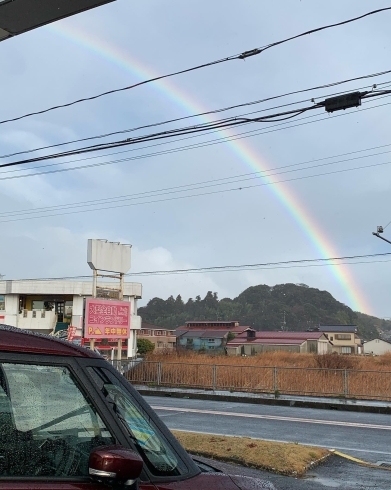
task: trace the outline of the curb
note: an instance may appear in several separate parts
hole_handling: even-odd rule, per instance
[[[154,396],[205,400],[238,402],[243,403],[293,407],[304,408],[310,408],[345,411],[370,413],[391,414],[391,406],[382,406],[360,405],[344,403],[334,403],[331,401],[314,401],[310,399],[306,400],[290,400],[267,398],[246,397],[231,395],[227,395],[208,393],[174,392],[164,390],[152,389],[147,389],[135,386],[138,392],[143,396]]]

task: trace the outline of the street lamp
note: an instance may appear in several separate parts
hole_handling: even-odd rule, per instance
[[[391,241],[385,238],[380,235],[381,234],[384,232],[383,226],[377,226],[377,230],[376,232],[372,232],[373,235],[385,241],[390,244],[391,244]]]

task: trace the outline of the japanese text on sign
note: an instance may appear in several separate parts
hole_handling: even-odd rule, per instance
[[[85,336],[85,338],[94,338],[121,339],[129,338],[130,320],[130,303],[125,301],[115,301],[90,298],[86,300]]]

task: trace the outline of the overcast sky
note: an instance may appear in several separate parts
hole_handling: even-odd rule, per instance
[[[8,279],[85,275],[91,273],[86,262],[87,238],[101,238],[133,244],[132,272],[273,262],[391,252],[391,246],[370,234],[379,225],[391,222],[390,193],[391,142],[390,138],[391,98],[385,96],[332,116],[320,109],[290,120],[289,124],[259,123],[221,133],[203,134],[189,140],[175,141],[147,149],[152,143],[25,166],[20,171],[0,174],[0,272]],[[322,25],[338,22],[388,5],[387,1],[283,0],[204,1],[121,0],[27,33],[0,43],[0,57],[2,96],[0,121],[132,84],[155,75],[169,73],[258,47]],[[391,69],[390,11],[287,43],[241,62],[237,60],[175,77],[164,83],[155,83],[0,126],[1,155],[177,118]],[[247,287],[259,284],[302,283],[330,292],[337,300],[363,312],[390,318],[390,259],[386,256],[359,263],[336,267],[323,266],[133,278],[143,283],[143,304],[153,297],[205,295],[208,290],[216,291],[220,297],[234,297]],[[260,115],[279,111],[275,106],[301,102],[284,110],[312,105],[312,97],[318,101],[339,91],[371,90],[371,84],[391,88],[391,73],[378,77],[286,97],[213,116],[213,119],[269,109]],[[204,142],[255,130],[260,133],[244,139],[148,157],[150,153]],[[114,203],[77,207],[69,214],[70,209],[32,212],[36,209],[120,196],[134,197]],[[77,170],[10,179],[3,178],[124,159],[128,161]],[[293,165],[294,172],[273,175],[272,181],[290,180],[283,183],[271,183],[254,172]],[[201,183],[217,186],[172,193],[174,187]],[[196,118],[168,125],[169,129],[212,119]],[[52,149],[17,157],[44,155]],[[155,195],[134,196],[170,188]],[[55,167],[35,168],[52,163],[63,163]],[[383,235],[391,239],[391,224]],[[130,135],[156,131],[153,127]],[[118,135],[101,141],[110,141],[124,136]],[[210,181],[229,178],[228,183]],[[96,159],[76,161],[93,155]],[[348,156],[340,155],[361,150]]]

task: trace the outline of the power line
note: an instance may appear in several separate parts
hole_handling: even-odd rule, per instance
[[[5,168],[29,164],[50,159],[54,159],[104,150],[114,148],[170,138],[197,133],[210,132],[211,130],[215,131],[219,131],[241,125],[246,124],[273,121],[282,122],[298,116],[305,112],[324,107],[325,102],[320,102],[314,105],[292,110],[253,118],[249,118],[240,116],[219,121],[165,131],[162,132],[149,134],[109,143],[80,148],[59,153],[32,158],[1,164],[0,168]],[[376,97],[387,96],[391,94],[391,90],[386,90],[376,93],[362,92],[361,98],[369,97],[373,98]]]
[[[314,105],[299,109],[255,118],[235,117],[225,120],[182,128],[144,135],[126,140],[121,140],[114,142],[90,146],[48,155],[0,164],[0,168],[6,168],[16,166],[24,165],[41,161],[94,152],[98,151],[152,141],[171,138],[186,135],[214,130],[221,130],[231,128],[240,125],[258,122],[266,122],[270,120],[283,121],[302,114],[307,111],[319,108],[321,105]]]
[[[252,268],[261,268],[266,267],[271,269],[289,266],[295,266],[310,267],[316,265],[342,265],[341,261],[347,261],[359,259],[370,259],[376,257],[387,257],[391,255],[391,252],[387,253],[382,253],[358,255],[352,255],[336,257],[309,259],[303,259],[284,261],[268,262],[248,264],[216,266],[183,269],[161,270],[143,271],[124,274],[128,277],[141,276],[150,276],[174,274],[203,273],[208,273],[222,271],[235,271],[248,270]],[[60,280],[64,280],[81,279],[86,278],[91,279],[91,275],[80,275],[76,276],[69,276],[42,278],[8,279],[11,281],[37,281]],[[371,261],[363,262],[345,262],[344,265],[359,263],[371,263]],[[329,264],[332,260],[336,263]],[[385,260],[383,262],[389,262]]]
[[[92,96],[83,98],[67,103],[58,105],[42,110],[25,114],[24,115],[0,121],[0,125],[32,116],[41,114],[61,108],[72,106],[80,103],[97,99],[115,93],[125,91],[160,80],[179,75],[191,72],[208,67],[234,60],[243,60],[249,57],[260,54],[267,50],[295,39],[328,29],[348,24],[378,13],[391,10],[391,6],[379,9],[374,10],[353,18],[347,20],[313,29],[304,32],[264,46],[251,49],[238,54],[233,55],[210,62],[201,64],[193,67],[181,70],[164,75],[157,76],[125,87],[111,90]]]
[[[139,199],[143,197],[149,197],[158,195],[197,190],[212,187],[268,177],[285,173],[295,172],[343,163],[382,155],[389,154],[391,150],[384,151],[367,155],[362,155],[310,166],[308,167],[301,167],[309,163],[314,163],[339,157],[349,155],[360,153],[374,149],[382,148],[391,146],[390,144],[368,149],[354,151],[333,156],[320,158],[298,163],[285,165],[273,168],[260,172],[254,172],[242,174],[216,179],[198,182],[160,189],[125,195],[115,196],[109,198],[90,200],[67,204],[14,211],[0,212],[0,217],[15,216],[22,214],[34,214],[41,211],[48,212],[46,211],[69,209],[90,206],[97,204],[108,204],[122,201]],[[292,170],[283,170],[294,167]],[[386,162],[382,164],[387,164],[390,162]],[[278,172],[270,173],[274,171]]]
[[[297,127],[335,118],[356,114],[355,112],[346,112],[334,115],[326,115],[314,120],[286,126],[287,122],[283,122],[276,124],[267,130],[255,130],[244,132],[228,137],[224,137],[202,142],[147,154],[139,155],[118,160],[108,161],[56,170],[52,170],[8,177],[0,177],[0,180],[9,180],[19,178],[28,178],[28,177],[79,170],[104,166],[123,162],[136,160],[196,149],[234,141],[260,135]],[[62,162],[30,168],[27,170],[38,169],[53,166],[63,165],[97,158],[103,158],[114,154],[123,153],[135,150],[127,150],[125,151],[73,160],[65,162]],[[360,109],[361,112],[385,106],[390,105],[391,103],[385,103],[374,106]],[[181,141],[198,137],[193,135],[178,139],[177,141]],[[138,150],[160,145],[168,143],[161,143],[139,148]],[[300,118],[299,121],[313,118],[315,115]],[[0,176],[10,172],[0,172]],[[24,169],[18,169],[11,172],[19,171],[24,171]]]
[[[108,153],[102,155],[98,155],[90,157],[64,162],[55,163],[43,165],[36,167],[29,167],[29,170],[38,169],[60,165],[64,165],[68,163],[72,163],[78,161],[82,161],[99,158],[136,151],[143,149],[169,144],[169,142],[161,142],[139,148],[129,149],[116,152]],[[287,104],[283,106],[278,106],[273,108],[265,109],[261,111],[255,111],[248,113],[243,114],[240,116],[245,116],[256,113],[263,112],[266,110],[269,110],[290,105],[294,105],[295,103]],[[197,135],[179,138],[175,141],[181,141],[191,139],[198,137]],[[25,153],[34,152],[40,149],[33,149],[26,151],[20,152],[8,155],[9,156]],[[209,128],[205,133],[209,134],[222,131],[218,129],[213,130]],[[6,173],[11,173],[20,172],[20,169],[10,170],[11,171],[0,172],[0,175]],[[326,97],[330,97],[337,94],[330,94]],[[270,127],[280,126],[279,124]],[[345,93],[343,92],[339,92],[338,94]],[[379,96],[379,98],[383,98],[384,97]],[[50,147],[56,146],[55,144]],[[192,115],[188,117],[193,117]],[[245,132],[241,134],[246,134]],[[306,119],[302,118],[300,119]]]
[[[291,170],[281,170],[294,167],[300,167],[306,164],[327,160],[338,157],[336,156],[323,158],[272,168],[262,172],[254,172],[226,177],[165,188],[142,192],[134,194],[115,196],[107,198],[75,202],[67,204],[14,211],[0,212],[0,217],[6,217],[30,214],[35,214],[39,212],[47,212],[57,210],[65,210],[72,209],[100,204],[109,204],[123,201],[134,200],[142,198],[182,192],[191,191],[212,187],[226,185],[255,179],[259,179],[285,173],[296,172],[353,161],[360,159],[389,154],[391,150],[381,152],[367,155],[363,155],[301,168],[295,168]],[[371,150],[367,149],[345,153],[339,156],[349,155]],[[373,149],[382,148],[391,146],[390,144],[372,148]],[[274,171],[278,171],[271,174]]]
[[[390,147],[391,143],[389,144],[357,150],[329,156],[281,166],[268,169],[261,172],[254,172],[236,175],[215,179],[190,183],[177,186],[158,189],[131,194],[115,196],[107,198],[82,201],[66,204],[14,211],[0,212],[0,217],[15,216],[22,214],[33,214],[41,211],[48,212],[46,211],[60,210],[80,207],[91,206],[97,204],[108,204],[119,201],[144,197],[149,197],[158,193],[169,191],[182,192],[195,190],[194,186],[201,186],[206,184],[217,185],[224,185],[239,181],[235,179],[248,180],[255,178],[263,178],[269,176],[268,172],[295,167],[300,167],[307,164],[319,162],[352,155],[356,155],[361,153]],[[390,154],[390,150],[338,160],[320,165],[296,169],[298,171],[315,168],[320,166],[333,165],[386,154]]]
[[[323,85],[291,92],[253,101],[204,112],[187,116],[145,125],[137,127],[103,134],[45,146],[28,150],[25,150],[3,155],[0,155],[0,158],[7,158],[19,155],[77,143],[97,139],[102,139],[111,136],[130,132],[134,132],[139,130],[169,124],[175,122],[208,115],[215,114],[239,108],[258,104],[288,96],[331,87],[359,80],[381,76],[385,74],[391,73],[391,69],[390,70],[374,73],[340,81],[328,83]],[[297,102],[286,104],[265,109],[263,111],[279,108],[306,102],[306,100],[302,100]],[[328,94],[327,97],[338,95],[345,92],[336,92],[338,93]],[[370,88],[370,86],[366,86],[355,89],[355,91]],[[390,81],[377,84],[377,86],[390,84]]]
[[[170,197],[155,200],[110,206],[92,209],[83,209],[75,211],[70,211],[62,213],[56,213],[38,216],[30,216],[26,218],[19,218],[3,220],[0,219],[0,223],[19,221],[51,217],[57,216],[61,216],[69,214],[76,214],[94,211],[106,211],[110,209],[115,209],[125,207],[144,205],[190,198],[195,197],[200,197],[228,192],[247,190],[268,185],[273,185],[307,179],[310,178],[325,176],[370,168],[383,166],[391,164],[391,161],[381,163],[368,165],[349,169],[344,169],[321,173],[322,174],[309,175],[271,182],[265,182],[258,184],[243,186],[220,190],[204,192],[196,194],[191,194],[182,196]]]

